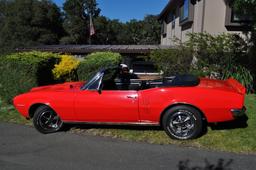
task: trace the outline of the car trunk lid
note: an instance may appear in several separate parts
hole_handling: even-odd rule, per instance
[[[202,87],[211,88],[221,90],[233,92],[238,93],[244,95],[246,92],[246,88],[236,80],[232,78],[225,80],[215,80],[206,78],[202,78],[201,77],[199,86]]]

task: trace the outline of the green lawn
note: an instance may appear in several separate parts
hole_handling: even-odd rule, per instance
[[[214,130],[208,126],[208,132],[200,138],[194,140],[184,141],[178,141],[170,139],[165,133],[162,129],[153,127],[135,127],[113,126],[80,126],[71,128],[69,132],[74,133],[95,135],[108,136],[115,138],[120,138],[126,140],[140,141],[157,144],[175,144],[185,146],[191,146],[200,148],[204,148],[231,152],[244,153],[256,153],[256,95],[248,95],[246,98],[247,115],[249,119],[248,122],[248,127],[244,128],[234,128],[234,125],[230,126],[233,128],[218,130]],[[22,124],[31,125],[31,121],[26,120],[18,114],[12,106],[6,105],[0,102],[0,121],[17,123]]]

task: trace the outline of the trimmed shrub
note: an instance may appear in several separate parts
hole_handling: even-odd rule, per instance
[[[55,64],[55,66],[53,70],[52,71],[55,79],[61,81],[61,82],[70,81],[76,81],[78,80],[77,73],[77,68],[79,64],[80,63],[78,59],[71,55],[61,55],[61,60],[59,64]]]
[[[54,68],[54,64],[58,63],[59,58],[57,54],[42,52],[37,52],[33,52],[15,53],[2,57],[0,61],[0,95],[2,99],[10,103],[13,97],[19,94],[23,93],[27,91],[33,87],[51,84],[55,82],[52,73],[52,69]]]
[[[77,71],[79,80],[87,80],[100,69],[109,67],[116,66],[121,62],[121,56],[119,53],[105,52],[95,52],[97,53],[88,54],[90,55],[86,56],[85,60],[81,62],[79,66]]]
[[[188,73],[190,69],[192,60],[193,59],[191,51],[187,48],[180,48],[176,49],[165,49],[157,50],[153,51],[150,55],[150,61],[152,61],[157,67],[159,71],[163,71],[164,72],[164,76],[168,76],[172,75]]]

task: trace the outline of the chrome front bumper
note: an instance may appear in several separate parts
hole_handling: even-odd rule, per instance
[[[244,116],[246,111],[246,107],[245,106],[241,109],[231,109],[231,112],[234,118],[238,118]]]

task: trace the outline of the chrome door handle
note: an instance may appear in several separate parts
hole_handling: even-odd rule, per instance
[[[132,99],[136,99],[137,97],[137,95],[128,95],[127,98]]]

